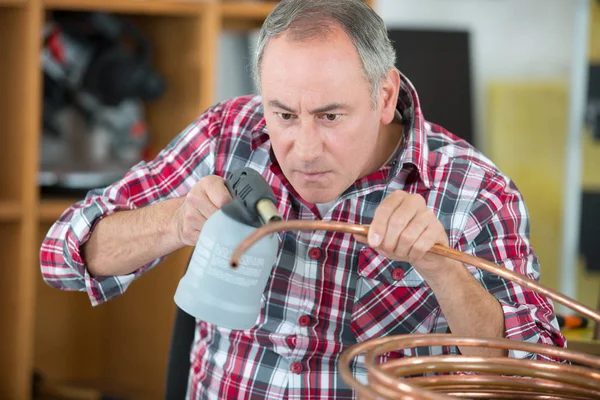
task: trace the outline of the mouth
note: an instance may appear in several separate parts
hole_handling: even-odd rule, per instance
[[[312,171],[308,172],[302,171],[296,171],[303,179],[312,181],[315,180],[322,178],[330,172],[328,171],[316,172]]]

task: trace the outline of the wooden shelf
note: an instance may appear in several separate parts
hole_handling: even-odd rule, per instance
[[[262,23],[262,22],[278,3],[277,1],[224,1],[221,5],[221,14],[224,19],[243,20],[255,20]]]
[[[25,5],[26,0],[0,0],[0,7],[23,6],[24,5]]]
[[[221,0],[220,7],[221,15],[223,23],[223,28],[227,30],[248,30],[259,29],[266,18],[279,2],[279,1],[240,0]],[[364,0],[372,8],[375,0]]]
[[[52,223],[56,221],[61,215],[65,210],[79,199],[42,199],[39,210],[39,218],[40,222],[45,223]]]
[[[0,222],[15,221],[19,220],[22,214],[22,209],[20,203],[16,201],[0,201]]]
[[[185,16],[186,15],[202,13],[210,4],[215,4],[217,0],[191,0],[187,1],[183,0],[103,0],[44,0],[44,8],[57,10],[102,11],[119,13],[142,14],[179,15]]]

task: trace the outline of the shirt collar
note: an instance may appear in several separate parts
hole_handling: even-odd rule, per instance
[[[430,188],[431,180],[428,167],[428,155],[429,151],[427,143],[426,130],[426,122],[422,112],[419,98],[416,90],[408,78],[400,72],[401,84],[397,107],[402,117],[402,122],[404,126],[404,145],[400,146],[392,158],[393,162],[389,177],[391,178],[397,176],[398,172],[408,164],[412,164],[416,167],[422,181],[427,188]],[[253,151],[264,144],[269,145],[268,151],[270,151],[270,145],[264,113],[260,105],[262,117],[251,133],[251,147]]]
[[[269,138],[267,130],[266,121],[264,117],[264,110],[261,104],[260,109],[258,114],[262,116],[261,117],[258,123],[251,132],[251,147],[252,151],[256,150],[259,147],[265,143],[269,142]]]
[[[397,175],[399,171],[408,164],[412,164],[416,167],[422,181],[427,188],[430,188],[431,180],[428,167],[428,157],[429,149],[427,143],[426,126],[426,122],[422,112],[419,98],[416,90],[410,80],[400,72],[401,81],[401,85],[397,107],[402,117],[402,122],[404,126],[404,145],[400,146],[393,158],[394,162],[390,175],[392,177]]]

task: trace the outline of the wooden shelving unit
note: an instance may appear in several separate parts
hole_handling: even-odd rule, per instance
[[[238,31],[252,30],[259,29],[264,20],[277,3],[276,1],[255,2],[239,1],[226,1],[221,4],[220,9],[223,27],[225,30]]]
[[[3,7],[8,7],[21,6],[25,4],[25,0],[0,0],[0,8]]]
[[[127,1],[111,0],[102,1],[94,0],[43,0],[44,7],[48,9],[62,10],[101,11],[120,13],[141,14],[170,15],[185,15],[202,13],[205,7],[217,4],[215,0],[186,1],[170,0],[125,0]]]
[[[0,400],[32,400],[32,378],[35,370],[51,383],[97,388],[139,399],[163,399],[165,372],[175,307],[173,296],[192,249],[183,250],[170,255],[160,266],[129,287],[127,294],[96,308],[91,307],[86,294],[62,292],[48,286],[42,280],[39,268],[39,247],[50,226],[77,198],[48,199],[40,196],[37,180],[41,126],[42,80],[39,59],[44,18],[54,10],[101,11],[126,14],[146,33],[153,45],[153,64],[167,81],[168,91],[160,100],[147,106],[146,114],[154,149],[161,149],[214,101],[217,46],[222,29],[252,29],[258,27],[276,4],[272,1],[262,2],[203,0],[0,0],[0,48],[4,51],[0,61],[0,171],[0,286]]]
[[[41,199],[40,203],[39,212],[39,219],[40,223],[48,223],[50,224],[57,220],[68,207],[80,199],[70,199],[66,198],[64,199]]]
[[[20,203],[13,201],[5,201],[0,203],[0,222],[10,222],[17,221],[21,218],[22,210]]]
[[[254,20],[262,24],[262,22],[276,5],[276,1],[255,2],[239,1],[227,1],[222,3],[221,8],[222,15],[224,19]]]

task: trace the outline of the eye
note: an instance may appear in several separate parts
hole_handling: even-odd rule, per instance
[[[279,116],[278,117],[285,121],[288,121],[292,119],[293,118],[293,114],[289,113],[275,113]]]
[[[328,121],[332,122],[337,120],[342,115],[340,114],[323,114],[323,117]]]

